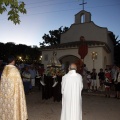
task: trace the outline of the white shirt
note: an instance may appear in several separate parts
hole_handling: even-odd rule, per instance
[[[35,69],[29,69],[29,71],[31,75],[31,79],[35,79],[36,75],[36,73]]]

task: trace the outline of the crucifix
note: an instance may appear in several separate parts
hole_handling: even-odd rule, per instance
[[[82,0],[82,4],[78,4],[83,6],[83,11],[84,9],[84,5],[88,3],[83,1],[85,0]]]

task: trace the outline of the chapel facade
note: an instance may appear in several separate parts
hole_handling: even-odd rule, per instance
[[[84,59],[84,65],[85,63],[89,71],[93,71],[92,70],[94,67],[98,73],[100,68],[101,68],[105,69],[107,65],[113,65],[114,61],[114,44],[115,40],[113,36],[113,32],[110,31],[106,28],[108,27],[101,27],[97,25],[92,21],[91,20],[91,13],[84,10],[82,10],[75,15],[75,21],[70,27],[67,32],[63,33],[61,36],[61,43],[57,45],[53,46],[48,46],[43,48],[42,51],[42,64],[44,64],[45,68],[46,68],[49,61],[50,60],[54,50],[57,54],[56,56],[57,58],[64,67],[67,68],[71,62],[75,62],[79,60],[81,60],[81,56],[78,54],[78,50],[80,43],[80,37],[83,35],[88,46],[88,52]],[[95,58],[93,59],[93,54],[94,52],[96,56],[94,56]]]

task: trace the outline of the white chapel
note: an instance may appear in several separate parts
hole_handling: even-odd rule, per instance
[[[74,62],[81,59],[80,55],[78,53],[78,49],[80,42],[80,37],[83,35],[88,46],[88,52],[84,59],[84,65],[85,63],[89,71],[92,71],[93,68],[95,68],[97,73],[98,73],[100,68],[101,68],[105,69],[107,65],[113,65],[114,61],[114,41],[113,32],[110,31],[106,28],[108,27],[101,27],[97,25],[92,21],[91,20],[91,13],[84,10],[82,10],[75,15],[75,19],[74,23],[70,26],[69,30],[61,35],[61,40],[60,44],[53,46],[48,46],[43,48],[42,51],[42,65],[43,63],[45,68],[46,68],[48,63],[51,58],[53,54],[53,51],[55,51],[57,55],[56,56],[57,58],[64,67],[68,67],[68,65],[72,62]],[[94,54],[95,56],[92,55]],[[94,60],[93,58],[94,56]]]

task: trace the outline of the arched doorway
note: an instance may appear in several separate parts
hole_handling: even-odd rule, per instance
[[[81,58],[80,60],[78,57],[77,57],[73,55],[64,55],[66,56],[62,56],[59,60],[61,62],[63,70],[64,69],[67,73],[68,71],[69,66],[71,63],[75,63],[77,66],[78,71],[79,70],[82,64]]]

